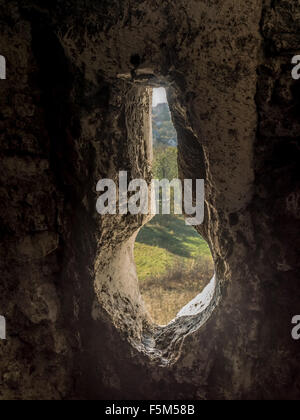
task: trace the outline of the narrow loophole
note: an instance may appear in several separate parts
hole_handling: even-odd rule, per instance
[[[137,237],[135,247],[135,259],[142,297],[154,322],[159,325],[166,325],[175,318],[184,307],[199,295],[210,282],[214,273],[214,265],[209,246],[193,227],[186,225],[184,216],[175,214],[173,206],[169,215],[156,215],[147,225],[142,228]],[[178,143],[176,130],[173,125],[165,89],[158,88],[153,90],[152,124],[153,140],[153,174],[155,179],[167,179],[171,181],[178,178],[177,147]],[[180,314],[189,313],[190,307],[187,311]]]

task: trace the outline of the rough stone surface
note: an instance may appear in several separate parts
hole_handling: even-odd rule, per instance
[[[39,2],[34,0],[4,2],[0,0],[0,54],[7,58],[7,80],[0,80],[0,268],[0,314],[6,316],[8,340],[0,342],[0,399],[180,398],[215,399],[300,399],[300,345],[291,339],[291,318],[299,312],[299,255],[300,199],[299,180],[300,84],[291,78],[291,58],[299,52],[300,16],[298,0],[285,0],[238,2],[231,0],[184,0],[172,1],[88,0]],[[151,86],[167,86],[172,115],[179,139],[179,164],[182,177],[206,179],[206,221],[198,230],[208,241],[215,259],[217,286],[214,299],[203,314],[180,318],[163,329],[152,325],[140,296],[133,258],[134,237],[147,218],[128,216],[100,217],[96,212],[96,184],[100,178],[117,178],[119,170],[127,170],[131,177],[151,179],[150,110]]]

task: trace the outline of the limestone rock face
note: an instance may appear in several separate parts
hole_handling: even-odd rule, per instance
[[[291,78],[291,58],[299,53],[300,14],[297,0],[236,2],[232,0],[180,0],[176,1],[84,0],[51,2],[0,0],[0,53],[7,61],[7,80],[0,80],[0,183],[0,315],[6,316],[8,340],[0,342],[0,399],[182,398],[187,399],[300,399],[300,344],[291,338],[291,319],[300,312],[299,263],[300,192],[299,187],[300,83]],[[204,178],[206,187],[206,222],[198,229],[210,245],[216,265],[216,290],[210,305],[201,313],[180,317],[167,327],[152,325],[140,295],[133,257],[134,240],[138,231],[149,218],[145,216],[99,216],[96,211],[96,184],[103,177],[117,180],[119,171],[128,171],[129,177],[151,180],[151,157],[150,107],[152,86],[167,86],[172,118],[178,133],[180,173],[183,178]]]

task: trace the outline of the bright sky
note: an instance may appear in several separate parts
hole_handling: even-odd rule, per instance
[[[167,103],[167,99],[166,92],[165,88],[154,88],[153,91],[153,107],[157,106],[160,103]]]

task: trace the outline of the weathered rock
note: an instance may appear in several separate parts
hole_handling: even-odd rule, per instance
[[[0,342],[0,399],[136,398],[299,399],[300,357],[299,344],[291,339],[291,320],[299,311],[299,134],[299,82],[290,79],[291,58],[299,52],[299,8],[294,0],[235,2],[231,0],[183,0],[158,2],[153,0],[65,1],[47,2],[45,6],[36,0],[6,2],[0,0],[0,54],[7,58],[7,80],[0,80],[0,228],[1,232],[0,253],[0,314],[6,316],[8,340]],[[179,164],[182,177],[206,179],[206,221],[198,230],[208,241],[215,259],[217,285],[215,297],[204,313],[181,318],[163,329],[152,325],[140,296],[133,258],[133,246],[136,233],[148,218],[132,216],[99,216],[96,212],[96,183],[101,178],[117,178],[119,170],[127,170],[131,177],[151,179],[150,115],[151,86],[167,85],[171,110],[179,140]]]

